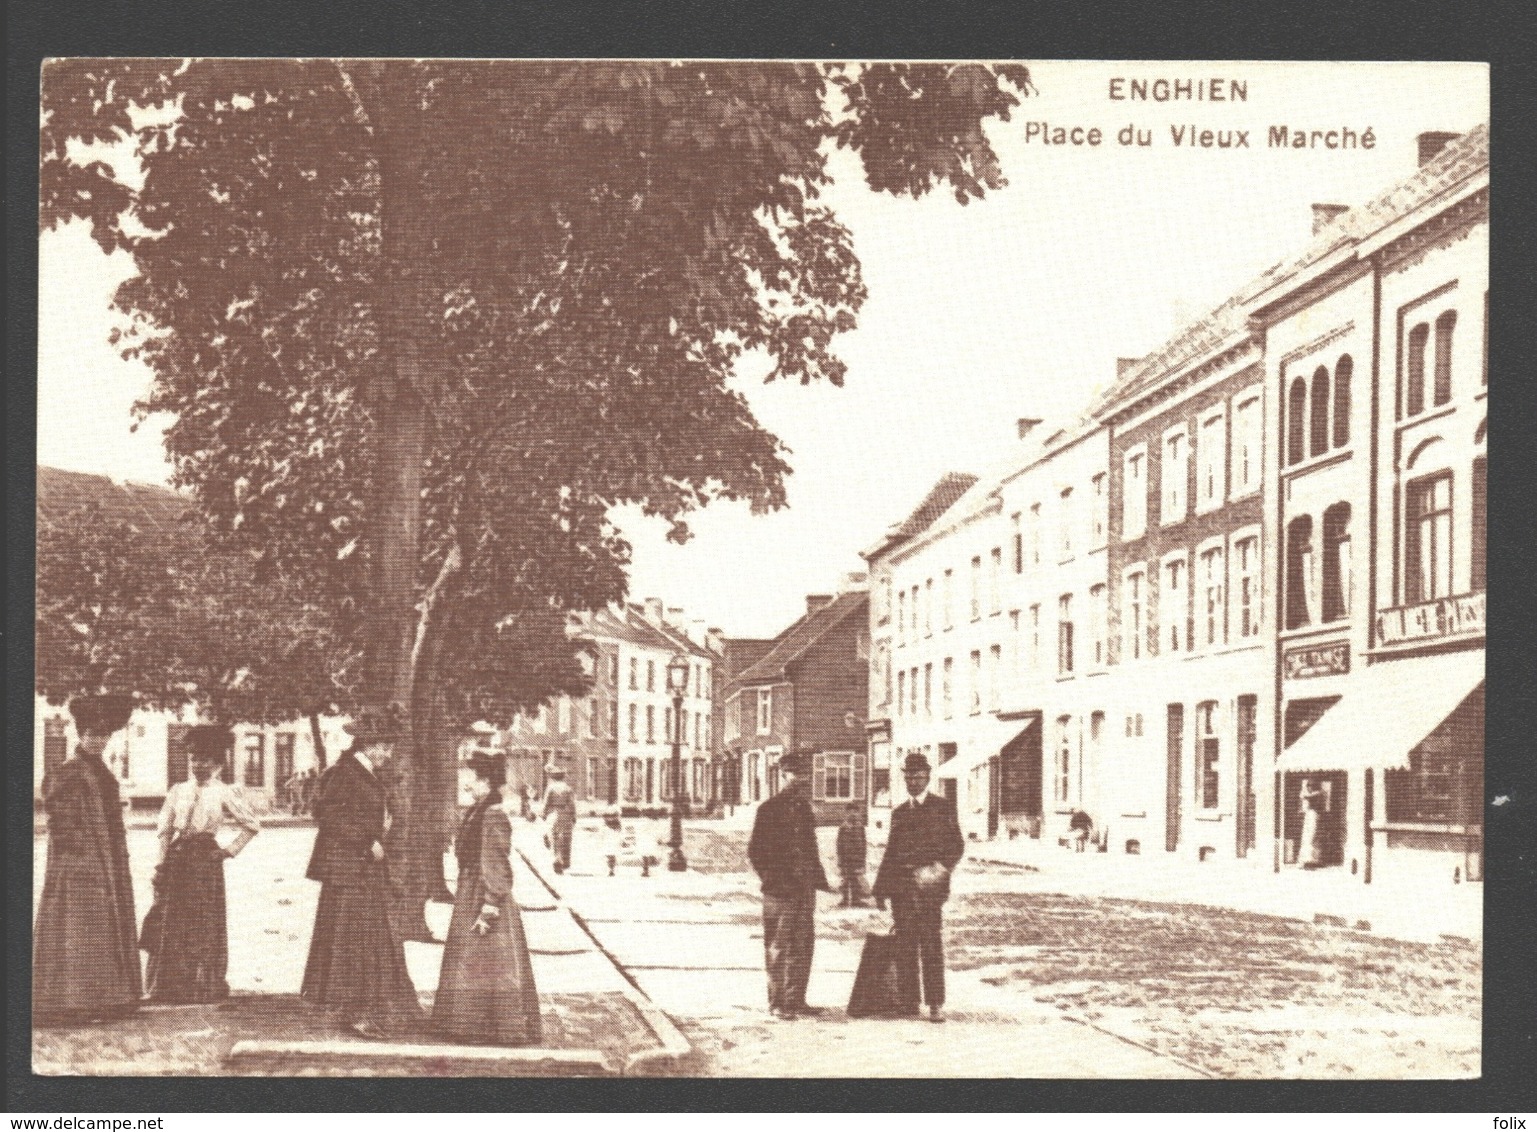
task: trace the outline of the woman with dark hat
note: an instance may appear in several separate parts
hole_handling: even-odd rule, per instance
[[[39,1022],[85,1020],[117,1016],[136,1010],[142,994],[136,919],[118,781],[101,757],[111,737],[127,725],[133,707],[129,696],[79,696],[69,703],[78,738],[74,754],[46,775],[41,788],[49,835],[45,878],[35,925],[32,983],[34,1019]]]
[[[541,1041],[540,1006],[519,909],[512,897],[510,792],[507,788],[505,764],[500,755],[476,751],[468,761],[476,801],[463,820],[455,848],[458,864],[456,900],[447,938],[433,1013],[433,1026],[442,1034],[459,1040],[509,1046],[536,1045]]]
[[[227,728],[205,724],[190,729],[185,739],[190,749],[191,778],[170,787],[159,820],[160,861],[155,880],[155,906],[147,918],[141,945],[148,954],[147,981],[149,999],[160,1002],[187,1003],[215,1002],[227,996],[228,941],[224,861],[237,855],[260,830],[260,822],[237,789],[217,777],[232,739]],[[241,828],[240,834],[224,848],[217,839],[227,820]]]
[[[345,1023],[364,1037],[381,1039],[409,1032],[421,1022],[422,1012],[405,961],[403,943],[389,916],[390,887],[383,841],[391,822],[386,789],[376,774],[387,766],[402,730],[397,721],[382,713],[366,711],[346,726],[352,740],[345,754],[322,775],[313,808],[318,830],[306,877],[322,883],[302,988],[302,995],[337,1012]]]

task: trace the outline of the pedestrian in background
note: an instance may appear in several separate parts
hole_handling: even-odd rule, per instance
[[[565,769],[555,764],[544,767],[549,780],[541,808],[548,825],[548,830],[554,861],[554,871],[558,874],[565,872],[571,863],[572,840],[576,817],[576,804],[575,793],[565,780],[566,774]]]
[[[515,786],[508,790],[504,757],[478,750],[470,755],[471,791],[476,800],[462,821],[455,846],[458,869],[454,909],[447,936],[433,1012],[433,1027],[443,1035],[465,1041],[511,1046],[538,1045],[542,1035],[539,1000],[520,912],[513,895],[511,859],[512,812],[520,793]]]
[[[840,907],[860,907],[866,904],[867,839],[865,815],[862,806],[850,806],[837,833],[836,846],[842,897]]]
[[[378,1040],[407,1031],[421,1021],[422,1012],[405,963],[404,949],[389,912],[390,885],[383,841],[391,823],[387,793],[378,775],[393,758],[393,745],[402,733],[398,724],[380,712],[366,711],[346,726],[352,741],[346,753],[322,775],[314,808],[318,829],[306,876],[322,883],[302,989],[302,995],[335,1011],[360,1035]]]
[[[81,1021],[121,1016],[138,1009],[142,985],[137,939],[138,933],[119,784],[102,756],[111,738],[128,724],[133,702],[127,695],[76,696],[69,705],[78,738],[75,753],[45,775],[41,793],[49,825],[46,872],[35,924],[32,978],[33,1019],[39,1023]]]
[[[232,741],[228,728],[206,725],[191,728],[186,735],[193,777],[170,787],[159,818],[160,861],[155,873],[155,900],[140,943],[148,954],[147,985],[150,1000],[171,1003],[207,1003],[227,998],[228,935],[224,862],[240,853],[262,826],[236,786],[225,784],[217,776]],[[228,820],[242,829],[226,848],[220,845],[218,836]]]
[[[806,994],[815,943],[815,904],[817,891],[831,892],[819,855],[809,794],[810,755],[797,751],[782,756],[778,763],[782,788],[758,808],[748,846],[748,859],[762,882],[764,940],[769,1009],[776,1018],[787,1019],[824,1013],[822,1008],[807,1005]]]
[[[929,1008],[931,1022],[942,1022],[946,995],[942,933],[942,906],[949,895],[951,874],[965,851],[953,801],[928,791],[932,771],[926,757],[919,752],[908,753],[902,768],[909,797],[892,811],[889,839],[873,889],[878,909],[890,902],[903,979],[909,988],[921,990],[921,999]],[[916,1002],[920,996],[908,994],[903,997]]]

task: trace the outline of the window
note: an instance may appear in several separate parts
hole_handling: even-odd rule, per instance
[[[942,610],[943,628],[949,631],[953,626],[952,592],[953,588],[953,570],[947,569],[943,573],[942,586]]]
[[[757,708],[756,733],[762,735],[769,734],[772,730],[772,689],[763,688],[757,690]]]
[[[1126,454],[1124,459],[1123,480],[1122,537],[1127,540],[1137,538],[1145,533],[1147,516],[1147,476],[1145,447],[1140,446]]]
[[[1188,643],[1187,629],[1189,605],[1188,584],[1188,563],[1184,558],[1167,561],[1164,565],[1163,588],[1160,597],[1160,617],[1164,648],[1171,653],[1184,650]]]
[[[1287,447],[1287,465],[1294,465],[1302,462],[1306,454],[1304,441],[1305,437],[1305,421],[1307,401],[1307,387],[1305,379],[1299,376],[1292,381],[1288,394]]]
[[[988,705],[990,710],[996,711],[1000,705],[1000,689],[1002,661],[1002,646],[996,644],[989,647],[988,687]]]
[[[608,705],[609,713],[609,735],[617,740],[619,736],[619,702],[615,700]]]
[[[1032,673],[1040,670],[1040,650],[1041,608],[1039,604],[1032,604],[1029,609],[1030,617],[1029,663]]]
[[[1091,766],[1098,768],[1103,766],[1103,741],[1106,718],[1106,713],[1102,711],[1093,711],[1090,716],[1090,729],[1089,738],[1090,750],[1089,761]],[[1083,792],[1083,767],[1084,759],[1079,759],[1078,794],[1081,799]]]
[[[947,656],[942,663],[942,684],[941,693],[943,718],[948,720],[953,716],[953,658]]]
[[[1483,592],[1486,588],[1486,457],[1481,455],[1474,459],[1472,466],[1472,495],[1471,504],[1472,510],[1470,579],[1472,592]]]
[[[1226,414],[1220,410],[1204,418],[1200,425],[1197,450],[1198,460],[1197,511],[1209,510],[1223,503],[1226,493]]]
[[[595,697],[590,697],[587,702],[587,713],[589,737],[597,738],[602,736],[601,702]]]
[[[646,690],[651,691],[655,690],[656,665],[654,660],[647,660],[647,667]]]
[[[1218,805],[1220,745],[1217,729],[1216,701],[1208,701],[1197,705],[1197,800],[1203,809],[1216,809]]]
[[[990,557],[989,600],[989,610],[991,615],[998,615],[1001,611],[1001,586],[1002,564],[1002,549],[996,547],[991,550]]]
[[[1181,521],[1186,517],[1188,500],[1187,495],[1189,475],[1188,456],[1188,438],[1184,428],[1165,435],[1162,473],[1161,523],[1166,524]]]
[[[1072,768],[1072,749],[1071,716],[1064,715],[1057,718],[1055,754],[1053,769],[1053,801],[1059,805],[1067,804],[1071,798]]]
[[[638,706],[631,703],[628,707],[628,740],[633,743],[639,741],[638,730]]]
[[[632,656],[629,660],[629,688],[632,690],[638,690],[638,658]]]
[[[896,681],[897,695],[896,701],[897,713],[899,716],[904,714],[906,706],[906,683],[907,675],[905,669],[897,673]]]
[[[1060,595],[1058,609],[1058,675],[1071,675],[1074,670],[1074,654],[1072,596],[1068,594]]]
[[[982,564],[980,556],[971,558],[970,614],[971,620],[976,621],[981,617],[981,606]]]
[[[1074,518],[1073,509],[1073,491],[1071,486],[1060,490],[1057,508],[1057,555],[1059,563],[1072,559],[1074,538],[1073,529]]]
[[[1030,563],[1032,567],[1038,567],[1041,563],[1042,513],[1041,504],[1037,502],[1031,505],[1029,512],[1029,551]]]
[[[609,684],[614,687],[617,687],[619,682],[619,657],[617,653],[613,653],[608,655],[608,664]]]
[[[1021,632],[1021,612],[1016,609],[1009,612],[1010,631],[1009,640],[1009,673],[1011,677],[1017,678],[1020,674],[1022,661]]]
[[[1234,458],[1232,494],[1236,497],[1258,489],[1260,482],[1262,427],[1261,399],[1255,394],[1238,401],[1235,406],[1233,436]]]
[[[1351,604],[1351,583],[1350,504],[1341,502],[1330,507],[1324,512],[1323,527],[1322,620],[1326,622],[1346,619],[1349,615]]]
[[[1316,369],[1312,380],[1310,410],[1310,456],[1320,456],[1328,450],[1330,438],[1329,417],[1330,401],[1330,375],[1327,367],[1320,365]]]
[[[1343,355],[1338,362],[1334,373],[1333,442],[1335,448],[1347,447],[1350,439],[1351,384],[1353,369],[1353,361],[1349,355]]]
[[[1218,546],[1203,551],[1200,556],[1202,598],[1201,625],[1200,635],[1203,646],[1210,647],[1222,644],[1226,638],[1226,613],[1224,589],[1225,567],[1223,548]]]
[[[1098,584],[1091,587],[1089,593],[1090,631],[1092,639],[1092,660],[1094,669],[1103,669],[1108,661],[1107,623],[1106,596],[1107,592],[1105,584]]]
[[[925,580],[923,607],[923,628],[925,637],[932,635],[933,592],[934,584],[933,578]]]
[[[1407,769],[1389,769],[1384,775],[1386,815],[1389,822],[1461,825],[1477,825],[1482,819],[1483,801],[1484,699],[1482,688],[1460,705],[1447,719],[1409,753]]]
[[[632,757],[625,760],[625,799],[630,802],[641,802],[644,792],[644,765],[642,759]]]
[[[1406,491],[1405,602],[1415,604],[1451,595],[1451,566],[1452,480],[1450,471],[1411,482]]]
[[[655,709],[654,705],[647,705],[645,709],[646,729],[645,728],[646,740],[648,744],[655,742]]]
[[[557,731],[561,734],[569,734],[572,729],[572,706],[569,697],[561,696],[557,701]]]
[[[244,742],[242,763],[243,769],[242,780],[245,786],[259,788],[265,786],[265,748],[264,737],[260,732],[247,736]]]
[[[920,585],[914,584],[911,590],[910,612],[911,616],[911,632],[912,640],[916,643],[919,636],[920,614],[919,606],[920,602]]]
[[[670,743],[677,739],[679,734],[674,725],[674,713],[671,706],[665,706],[664,711],[663,742]]]
[[[911,714],[916,716],[918,711],[919,689],[919,669],[915,666],[909,672],[909,686],[910,696],[909,709]]]
[[[1449,403],[1451,396],[1451,360],[1453,335],[1458,313],[1454,310],[1447,310],[1438,317],[1435,324],[1436,353],[1435,362],[1433,403],[1437,406]]]
[[[1013,531],[1012,536],[1012,556],[1013,572],[1018,575],[1023,573],[1024,561],[1024,544],[1020,513],[1014,513],[1011,518]]]
[[[1423,322],[1410,329],[1407,340],[1407,356],[1405,368],[1406,387],[1401,394],[1401,416],[1415,416],[1424,410],[1426,349],[1429,339],[1429,326]]]
[[[970,656],[971,679],[970,684],[970,714],[979,714],[981,709],[982,673],[981,651],[971,651]]]
[[[1092,487],[1091,534],[1090,549],[1102,547],[1106,542],[1108,493],[1108,475],[1102,472],[1092,476]]]
[[[1241,638],[1257,636],[1260,631],[1260,601],[1258,567],[1259,563],[1258,542],[1257,537],[1245,537],[1234,542],[1235,580],[1238,596],[1238,622]]]
[[[923,713],[926,718],[932,718],[932,685],[933,667],[932,663],[926,663],[923,669]]]
[[[295,736],[292,732],[278,733],[274,738],[274,760],[275,764],[274,777],[274,786],[281,787],[294,776],[295,750]]]
[[[824,801],[845,802],[862,798],[862,781],[856,793],[855,768],[856,756],[852,753],[830,752],[815,756],[813,767],[813,797]]]
[[[1310,516],[1298,516],[1288,524],[1286,541],[1285,608],[1285,623],[1287,630],[1307,626],[1312,622],[1308,590],[1311,585],[1312,563],[1312,521]]]
[[[1140,568],[1126,573],[1124,580],[1125,607],[1122,621],[1123,637],[1121,655],[1122,662],[1142,657],[1146,594],[1146,572]]]
[[[898,645],[904,645],[906,641],[907,613],[907,592],[905,588],[898,593],[897,638]]]

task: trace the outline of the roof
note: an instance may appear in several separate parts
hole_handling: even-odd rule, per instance
[[[789,665],[801,657],[832,628],[856,612],[865,612],[868,607],[868,593],[862,590],[838,594],[830,601],[808,612],[780,634],[762,657],[733,678],[733,687],[776,681],[783,678]]]
[[[603,608],[579,617],[580,634],[590,638],[625,642],[643,647],[671,653],[686,652],[692,655],[714,659],[715,654],[692,641],[684,633],[657,626],[646,620],[638,607],[628,605],[623,612]]]
[[[978,476],[961,472],[946,472],[934,485],[908,516],[888,530],[876,546],[862,555],[867,559],[872,559],[894,546],[920,533],[931,525],[954,505],[977,482]]]
[[[134,531],[163,536],[176,534],[196,516],[190,499],[168,488],[136,483],[116,483],[105,476],[38,466],[37,471],[36,513],[38,528],[53,528],[81,507],[95,505],[108,519],[124,522]]]
[[[1248,316],[1259,304],[1255,300],[1351,245],[1358,245],[1487,169],[1489,161],[1488,124],[1482,124],[1449,142],[1439,153],[1410,176],[1364,204],[1344,212],[1322,228],[1296,256],[1278,262],[1202,318],[1184,328],[1117,378],[1090,410],[1100,417],[1160,383],[1170,372],[1207,355],[1249,331]]]

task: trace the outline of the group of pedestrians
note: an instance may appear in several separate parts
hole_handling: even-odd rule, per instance
[[[888,841],[872,891],[878,910],[890,906],[896,948],[899,1013],[918,1013],[920,1004],[927,1007],[930,1021],[944,1022],[945,982],[941,910],[950,893],[950,878],[965,849],[953,801],[929,790],[932,772],[928,759],[916,752],[907,756],[902,768],[908,797],[892,811]],[[762,884],[762,907],[769,1008],[774,1017],[785,1020],[822,1015],[825,1008],[807,1003],[806,996],[815,944],[816,892],[832,892],[818,850],[809,786],[810,755],[794,751],[780,758],[781,790],[758,807],[747,855]],[[839,830],[838,852],[845,905],[861,903],[862,875],[855,881],[857,849],[859,875],[863,872],[864,838]]]
[[[159,856],[152,906],[138,930],[118,780],[102,759],[107,744],[128,722],[133,703],[127,696],[81,696],[69,704],[79,741],[73,754],[45,776],[42,789],[49,839],[45,878],[36,920],[33,965],[34,1020],[40,1024],[79,1023],[127,1016],[144,1000],[172,1003],[215,1002],[227,996],[228,943],[224,867],[260,831],[260,822],[240,794],[217,777],[231,738],[225,727],[199,726],[189,733],[191,777],[169,790],[158,824]],[[456,898],[431,1019],[424,1014],[406,965],[403,942],[390,913],[393,897],[385,839],[392,822],[389,794],[380,778],[402,730],[391,716],[366,710],[348,725],[350,747],[319,779],[313,807],[318,830],[306,874],[321,885],[301,993],[363,1036],[376,1039],[412,1035],[428,1028],[455,1040],[531,1046],[542,1039],[539,1001],[521,918],[512,894],[511,818],[522,798],[509,784],[500,756],[477,753],[470,762],[475,802],[462,821],[455,847],[459,870]],[[140,949],[149,956],[141,973]]]

